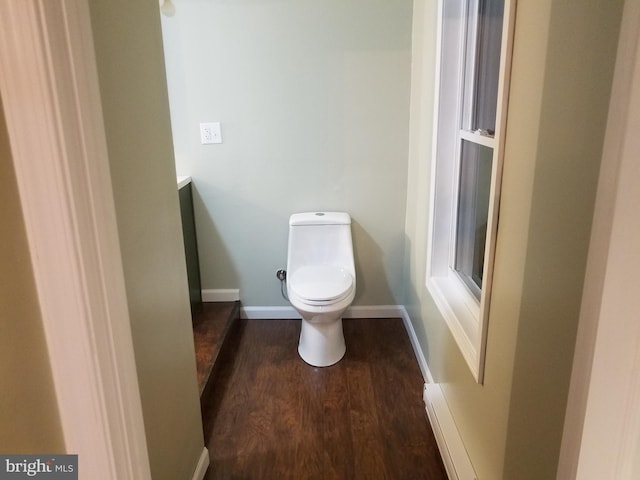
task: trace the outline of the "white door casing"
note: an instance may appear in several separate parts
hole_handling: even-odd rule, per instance
[[[626,0],[618,48],[591,240],[574,361],[557,480],[587,480],[640,478],[640,295],[640,218],[637,213],[640,202],[640,135],[640,6],[640,1]]]
[[[131,335],[99,93],[87,0],[48,1],[42,0],[3,0],[0,4],[0,87],[34,272],[64,438],[66,453],[78,454],[82,478],[146,480],[151,477]]]

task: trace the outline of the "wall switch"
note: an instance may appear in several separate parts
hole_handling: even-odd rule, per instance
[[[217,144],[222,143],[221,129],[219,121],[212,123],[200,123],[200,128],[201,144]]]

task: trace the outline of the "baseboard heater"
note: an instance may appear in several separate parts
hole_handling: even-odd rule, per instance
[[[423,396],[427,414],[433,430],[444,465],[450,480],[478,480],[476,475],[443,394],[439,384],[425,382]]]

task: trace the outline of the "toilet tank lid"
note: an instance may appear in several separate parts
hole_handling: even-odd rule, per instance
[[[351,224],[351,218],[349,214],[344,212],[306,212],[304,213],[299,213],[291,215],[289,223],[290,226],[317,225],[347,225]]]

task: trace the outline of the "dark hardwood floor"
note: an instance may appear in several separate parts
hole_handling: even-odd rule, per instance
[[[203,303],[193,317],[193,328],[198,382],[201,397],[210,377],[213,374],[217,359],[226,337],[229,333],[234,321],[239,317],[239,302],[214,302],[212,303]]]
[[[211,462],[206,479],[275,479],[422,479],[439,480],[447,478],[426,415],[422,398],[423,380],[401,319],[349,320],[343,322],[347,348],[346,358],[332,367],[316,368],[305,364],[297,354],[300,320],[238,320],[229,335],[218,358],[213,384],[202,401],[205,442],[209,450]]]

